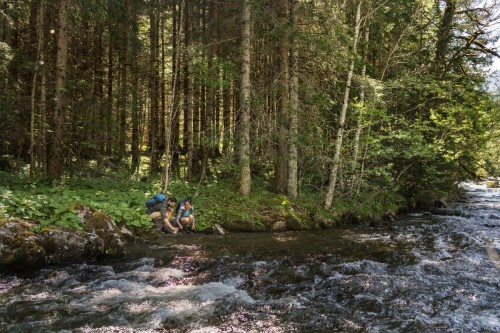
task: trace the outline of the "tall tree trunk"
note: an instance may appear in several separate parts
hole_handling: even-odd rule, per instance
[[[350,192],[352,193],[353,189],[355,188],[355,184],[357,180],[358,156],[359,152],[360,140],[362,129],[364,109],[365,109],[365,92],[366,66],[368,46],[369,36],[369,26],[367,23],[364,32],[362,62],[362,67],[360,77],[362,84],[360,88],[359,95],[359,106],[357,116],[356,114],[357,120],[355,135],[353,145],[352,170],[351,169],[352,175],[350,186]]]
[[[207,15],[213,18],[213,3],[211,0],[209,5],[207,5],[207,0],[203,0],[202,17],[202,32],[204,37],[202,41],[204,46],[208,46],[208,53],[203,50],[203,57],[206,61],[209,75],[208,76],[208,80],[202,80],[201,113],[205,117],[202,117],[202,125],[201,129],[202,133],[201,148],[201,162],[200,181],[202,181],[206,178],[208,165],[208,159],[212,152],[212,147],[213,139],[211,135],[212,131],[212,119],[215,108],[214,109],[215,94],[214,83],[209,80],[216,80],[216,71],[213,65],[214,51],[214,45],[216,42],[212,35],[207,28]]]
[[[289,66],[288,13],[288,0],[279,0],[278,9],[278,15],[280,28],[282,32],[280,39],[278,55],[278,80],[279,84],[277,118],[277,150],[275,160],[274,189],[276,193],[286,193],[287,189],[288,148],[287,137],[288,120],[289,120],[288,114],[289,98],[288,90],[289,80]]]
[[[132,139],[131,148],[132,152],[131,171],[135,172],[139,170],[140,162],[139,115],[138,94],[139,87],[138,58],[139,54],[138,25],[138,12],[137,3],[133,0],[131,11],[132,18],[131,37],[131,66],[132,88]]]
[[[250,79],[251,53],[251,9],[250,0],[243,0],[242,23],[242,38],[241,75],[240,92],[241,96],[240,129],[239,155],[240,173],[240,193],[245,196],[249,194],[251,190],[250,148],[250,103],[251,83]]]
[[[201,75],[201,69],[199,65],[195,65],[195,62],[199,64],[205,65],[204,60],[204,50],[200,52],[200,48],[194,46],[192,56],[193,61],[191,73],[192,77],[193,105],[193,154],[192,169],[191,173],[194,175],[198,175],[200,171],[200,155],[202,147],[201,147],[200,142],[201,134],[200,127],[203,123],[203,117],[205,116],[202,112],[203,105],[202,101],[203,91],[203,85]],[[203,0],[201,0],[192,4],[191,17],[192,27],[192,31],[191,35],[196,39],[191,43],[195,46],[201,45],[201,39],[202,33],[200,29],[200,10]]]
[[[41,58],[44,36],[44,2],[40,3],[38,18],[38,36],[37,49],[35,63],[35,71],[32,82],[31,103],[30,135],[30,177],[34,177],[36,170],[36,160],[35,139],[36,121],[35,117],[36,111],[36,86],[38,75],[40,68],[43,70],[43,62]],[[36,4],[31,4],[34,6]]]
[[[165,36],[165,21],[164,4],[162,1],[161,12],[160,30],[161,50],[161,75],[160,79],[161,83],[160,96],[161,103],[160,110],[160,125],[160,138],[159,142],[160,150],[166,153],[165,151],[166,121],[166,107],[167,109],[166,100],[166,72],[165,47],[166,43]]]
[[[180,31],[177,27],[177,19],[173,19],[173,25],[174,29],[173,48],[174,49],[172,63],[172,71],[173,75],[172,80],[172,98],[171,96],[172,103],[170,111],[168,115],[168,120],[166,125],[165,150],[166,158],[165,156],[163,183],[163,192],[167,194],[169,185],[170,173],[170,169],[175,159],[176,147],[171,147],[172,144],[177,144],[175,132],[176,128],[175,126],[176,122],[178,130],[178,123],[179,105],[178,107],[179,100],[178,98],[180,85],[179,81],[180,71],[178,70],[180,61],[180,36],[176,36],[176,31]],[[181,0],[179,12],[179,27],[182,27],[184,11],[184,0]],[[176,9],[176,3],[174,3],[173,17],[177,18]]]
[[[122,32],[122,37],[120,52],[120,81],[119,114],[117,118],[118,132],[118,159],[121,161],[124,156],[126,151],[127,133],[127,102],[128,98],[127,89],[128,84],[127,73],[128,53],[129,31],[130,27],[125,27],[126,31]]]
[[[150,116],[150,127],[149,131],[150,151],[150,174],[156,173],[159,169],[159,143],[158,139],[160,135],[158,90],[159,86],[158,77],[158,40],[159,36],[158,9],[158,0],[154,0],[150,5],[150,43],[149,76]]]
[[[42,174],[46,175],[48,170],[47,143],[47,109],[46,86],[46,74],[47,66],[45,66],[45,58],[43,48],[40,57],[40,61],[42,64],[41,78],[40,97],[40,126],[39,124],[40,132],[40,151],[42,170]]]
[[[362,0],[359,0],[357,5],[355,22],[354,27],[354,35],[349,68],[345,87],[342,107],[340,117],[335,146],[335,152],[332,164],[328,189],[325,202],[325,208],[330,209],[333,202],[333,198],[335,191],[336,182],[341,161],[341,152],[347,108],[349,103],[350,88],[352,79],[357,52],[357,45],[359,37],[361,14],[361,10]]]
[[[294,34],[291,39],[290,52],[290,108],[289,115],[290,119],[289,134],[289,144],[288,155],[289,153],[288,168],[287,195],[290,197],[295,198],[297,195],[298,180],[297,179],[298,157],[297,146],[299,97],[298,92],[298,49],[296,42],[295,31],[297,27],[296,16],[296,7],[299,0],[291,0],[290,5],[290,20]]]
[[[93,63],[94,67],[94,81],[93,96],[95,100],[95,106],[97,109],[98,116],[97,120],[103,125],[103,113],[104,79],[103,56],[104,49],[102,36],[104,31],[104,26],[102,22],[97,22],[95,30],[94,43],[95,47],[94,52],[94,59]],[[95,136],[93,139],[96,145],[96,156],[97,164],[96,169],[101,170],[102,169],[103,159],[103,145],[105,141],[105,126],[96,126],[95,131]]]
[[[180,0],[179,9],[177,9],[177,4],[178,0],[174,0],[172,8],[173,16],[172,50],[172,71],[173,75],[172,80],[172,96],[173,98],[171,114],[172,119],[171,128],[172,133],[171,135],[172,159],[171,163],[172,173],[173,174],[179,177],[180,175],[179,156],[180,152],[179,148],[180,134],[180,121],[181,99],[181,84],[180,57],[181,33],[183,25],[184,6],[185,0]],[[166,179],[168,179],[168,172],[165,170]],[[168,182],[166,182],[164,186],[168,186]]]
[[[224,71],[223,76],[226,83],[223,87],[223,99],[222,103],[223,103],[222,107],[223,109],[222,113],[223,121],[222,119],[223,125],[223,153],[225,158],[229,160],[231,153],[230,145],[231,139],[231,88],[232,84],[229,80],[229,76],[226,69]]]
[[[184,128],[186,155],[186,167],[187,181],[191,182],[193,179],[193,155],[194,151],[193,134],[193,97],[192,76],[191,78],[192,70],[191,62],[192,60],[190,46],[191,46],[192,30],[193,25],[192,24],[191,9],[192,5],[190,0],[188,0],[185,6],[186,13],[185,16],[185,48],[184,71],[184,110],[185,118],[184,120],[185,124]]]
[[[53,133],[50,146],[50,156],[48,168],[48,175],[56,179],[61,179],[63,171],[63,161],[64,129],[66,98],[67,67],[68,59],[68,0],[60,0],[59,5],[59,17],[58,22],[59,30],[57,47],[56,76],[55,97],[56,103],[53,115]]]
[[[108,60],[107,87],[107,106],[106,110],[103,109],[102,119],[105,126],[105,145],[101,146],[103,151],[105,146],[105,154],[111,155],[112,149],[113,138],[112,127],[112,122],[113,106],[114,98],[113,94],[114,88],[114,66],[113,55],[114,51],[112,31],[112,26],[110,22],[109,33]]]

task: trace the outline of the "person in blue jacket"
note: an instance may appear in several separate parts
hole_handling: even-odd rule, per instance
[[[184,232],[189,233],[195,229],[195,225],[194,208],[192,204],[192,199],[189,197],[180,202],[177,206],[177,212],[175,220],[175,224],[179,230],[184,230]]]

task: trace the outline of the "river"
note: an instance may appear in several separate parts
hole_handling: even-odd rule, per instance
[[[454,216],[415,214],[398,217],[394,223],[376,228],[364,226],[317,231],[274,233],[233,233],[225,236],[196,234],[161,237],[146,244],[131,246],[125,258],[96,263],[47,268],[27,275],[0,275],[0,332],[321,332],[500,332],[500,190],[471,183],[465,184],[467,195],[465,202],[453,204]]]

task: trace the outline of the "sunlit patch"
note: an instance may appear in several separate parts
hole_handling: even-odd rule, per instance
[[[198,250],[200,249],[199,245],[191,244],[177,244],[175,247],[180,251],[193,251]]]
[[[278,240],[276,241],[284,242],[295,241],[299,238],[295,236],[292,236],[284,234],[273,234],[273,239]]]
[[[163,282],[171,278],[180,278],[186,275],[185,273],[177,269],[169,268],[165,268],[157,270],[151,273],[151,276],[154,280],[159,282]]]
[[[125,305],[125,308],[128,312],[133,313],[144,313],[149,312],[151,308],[155,308],[152,302],[148,300],[143,302],[137,303],[129,303]]]
[[[478,293],[471,292],[465,289],[461,288],[460,288],[456,290],[455,289],[455,294],[456,294],[460,295],[474,303],[478,302],[479,298],[477,294]]]
[[[234,330],[228,331],[224,330],[224,331],[219,328],[212,326],[207,326],[209,327],[205,327],[193,330],[190,330],[191,333],[215,333],[230,332],[234,332],[236,333],[241,332],[239,331],[238,330],[232,331]]]
[[[108,300],[113,299],[118,296],[120,296],[124,293],[119,289],[115,288],[111,288],[107,289],[104,289],[99,291],[95,296],[94,300],[98,302],[100,302]]]
[[[358,330],[362,329],[362,326],[358,324],[351,320],[343,320],[343,323],[347,328],[352,329]]]
[[[0,293],[3,293],[8,291],[21,285],[23,281],[19,280],[16,279],[12,281],[8,281],[0,280]]]
[[[96,328],[90,327],[86,326],[88,327],[81,328],[80,327],[79,332],[86,333],[152,333],[157,332],[159,331],[153,329],[139,330],[133,328],[120,326],[111,326]]]
[[[42,300],[47,299],[54,296],[47,292],[43,292],[38,294],[32,295],[31,294],[28,298],[29,300],[34,301]]]

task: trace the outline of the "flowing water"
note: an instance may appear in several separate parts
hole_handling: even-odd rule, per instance
[[[321,231],[293,232],[269,234],[237,233],[224,236],[192,235],[162,236],[146,245],[133,246],[126,257],[119,260],[46,269],[24,276],[0,276],[0,332],[7,332],[500,332],[500,190],[487,188],[480,184],[466,184],[468,196],[466,202],[453,206],[458,216],[435,216],[428,214],[417,214],[401,217],[391,225],[378,228],[352,227]]]

